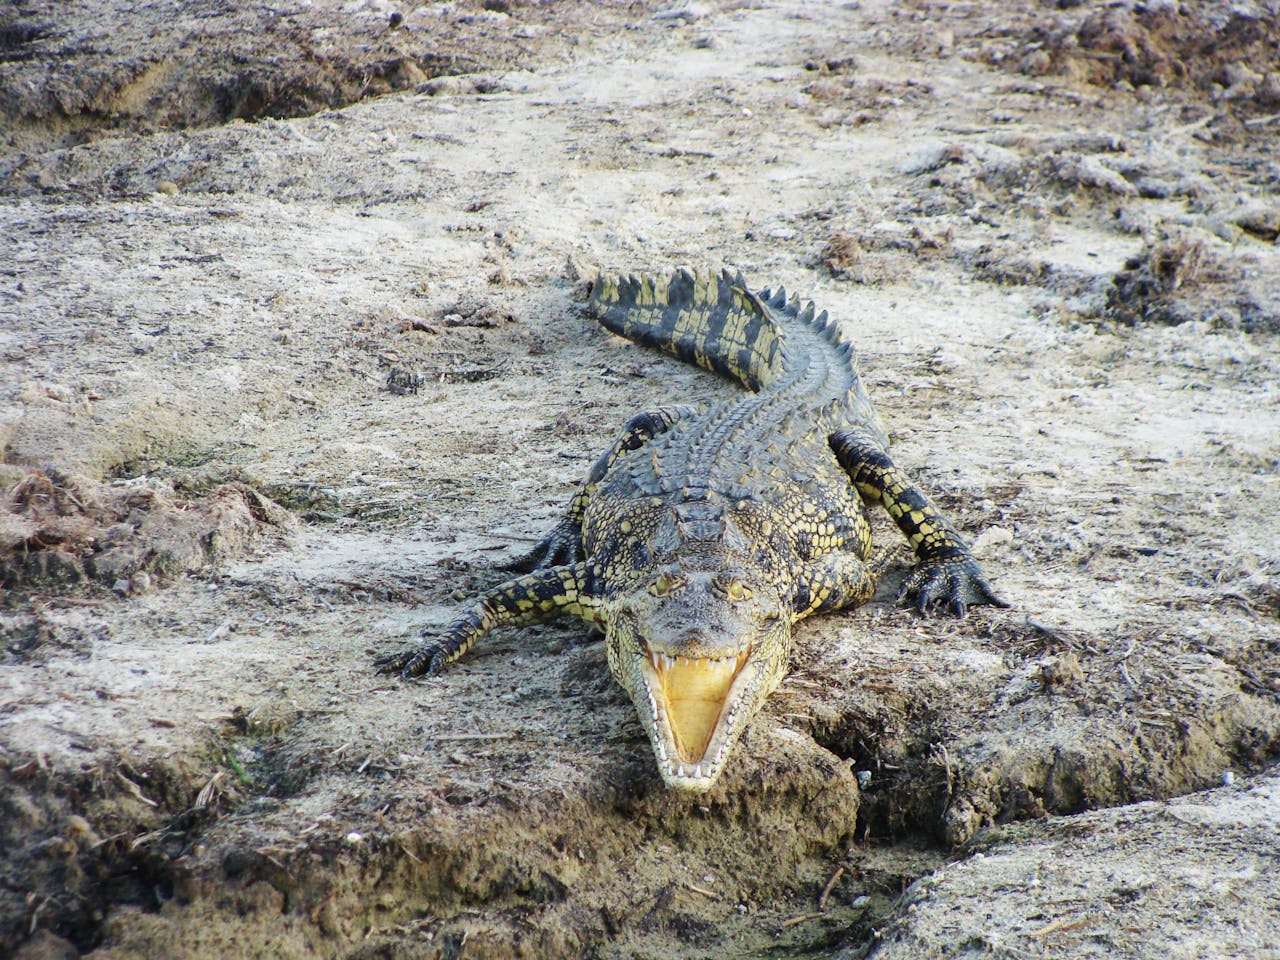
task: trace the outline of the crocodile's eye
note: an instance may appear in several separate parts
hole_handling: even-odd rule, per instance
[[[752,591],[740,580],[733,578],[728,584],[726,588],[726,593],[729,599],[735,601],[743,601],[751,598],[753,595]]]
[[[669,596],[673,587],[673,579],[666,574],[661,574],[657,578],[648,588],[648,592],[652,595],[660,598]]]

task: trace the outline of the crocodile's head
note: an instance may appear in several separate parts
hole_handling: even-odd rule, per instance
[[[611,672],[632,699],[653,746],[662,777],[670,788],[701,793],[711,788],[752,715],[783,678],[789,657],[791,618],[774,589],[727,571],[693,571],[675,566],[633,591],[611,599],[606,606],[606,644]]]

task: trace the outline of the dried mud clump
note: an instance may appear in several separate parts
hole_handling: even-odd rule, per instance
[[[173,575],[203,567],[218,556],[241,550],[267,529],[285,530],[294,522],[285,510],[242,482],[223,484],[202,500],[187,503],[176,499],[172,489],[160,482],[142,479],[104,485],[89,479],[52,472],[31,471],[7,489],[0,500],[0,584],[9,589],[37,586],[68,586],[97,580],[124,592],[145,590],[152,575]]]
[[[1247,277],[1236,277],[1208,252],[1203,241],[1173,238],[1155,242],[1138,255],[1129,259],[1113,279],[1107,291],[1102,317],[1125,326],[1145,323],[1175,325],[1191,321],[1202,321],[1217,327],[1255,332],[1274,332],[1280,328],[1280,310],[1272,293]]]
[[[312,818],[320,792],[255,815],[255,840],[249,841],[225,817],[200,834],[198,848],[188,830],[186,856],[166,863],[159,879],[183,907],[155,910],[128,898],[107,919],[102,936],[126,956],[188,956],[193,930],[220,941],[231,954],[384,956],[432,958],[475,957],[718,956],[728,917],[757,916],[754,932],[735,926],[737,955],[762,955],[824,934],[791,929],[786,920],[805,915],[855,833],[859,806],[858,783],[848,766],[790,730],[752,728],[747,737],[756,744],[736,772],[738,785],[689,802],[654,784],[649,759],[640,756],[617,776],[582,790],[529,790],[510,780],[453,786],[400,774],[372,793],[348,791],[328,815],[297,835],[295,817]],[[839,938],[859,913],[835,896],[823,920]]]
[[[1127,84],[1133,87],[1188,87],[1212,93],[1215,98],[1249,100],[1266,107],[1279,87],[1280,52],[1275,43],[1280,20],[1274,13],[1237,8],[1224,12],[1196,4],[1141,6],[1090,12],[1085,7],[1082,20],[1030,26],[1014,56],[999,59],[1030,75],[1066,75],[1079,81],[1101,86]]]
[[[910,271],[911,261],[951,256],[952,250],[950,230],[930,232],[914,225],[908,231],[883,231],[855,235],[841,231],[833,232],[819,254],[815,265],[822,267],[834,278],[861,284],[873,284],[890,280]]]
[[[1107,295],[1106,313],[1109,318],[1125,324],[1144,322],[1178,323],[1191,319],[1175,295],[1185,287],[1189,289],[1199,283],[1202,270],[1205,266],[1206,252],[1203,243],[1183,241],[1152,245],[1142,254],[1127,261],[1123,270],[1117,274]]]
[[[181,853],[186,832],[209,820],[211,799],[199,786],[209,775],[194,762],[160,763],[136,766],[125,758],[108,758],[75,774],[54,773],[43,757],[0,757],[0,848],[7,852],[5,882],[0,885],[0,955],[36,960],[79,956],[95,945],[104,913],[122,902],[150,907],[173,896],[169,862]]]

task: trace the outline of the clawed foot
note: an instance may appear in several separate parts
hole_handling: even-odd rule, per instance
[[[913,606],[920,615],[927,615],[934,607],[944,607],[958,617],[963,617],[970,605],[988,605],[1005,608],[1010,605],[996,596],[993,589],[982,576],[977,564],[971,557],[960,556],[949,559],[919,564],[909,575],[899,592],[898,603]]]
[[[433,675],[439,672],[445,664],[447,656],[445,650],[439,645],[432,642],[395,654],[384,655],[376,658],[374,662],[375,669],[378,673],[391,674],[398,674],[405,679]]]

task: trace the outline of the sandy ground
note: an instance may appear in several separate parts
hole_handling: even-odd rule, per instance
[[[168,44],[140,26],[159,6],[77,16],[30,4],[0,23],[0,103],[10,131],[0,159],[0,585],[0,851],[0,951],[35,957],[805,957],[1280,957],[1276,755],[1280,754],[1280,304],[1277,18],[1264,7],[799,3],[314,5],[253,14],[278,26],[254,31],[216,4],[171,23]],[[664,272],[680,265],[741,268],[756,286],[783,284],[831,311],[851,337],[898,458],[967,534],[1011,610],[975,609],[965,621],[921,620],[891,603],[910,556],[883,517],[876,537],[899,550],[873,603],[803,625],[792,675],[757,719],[717,790],[697,801],[668,795],[596,639],[566,625],[501,633],[438,679],[408,685],[372,674],[371,658],[439,625],[552,523],[593,458],[636,411],[724,396],[732,386],[604,334],[580,310],[593,271]]]

